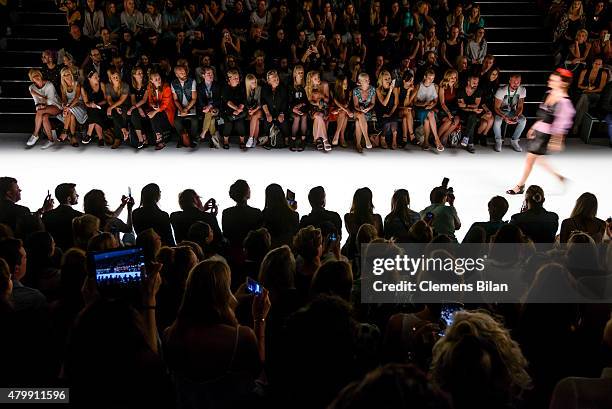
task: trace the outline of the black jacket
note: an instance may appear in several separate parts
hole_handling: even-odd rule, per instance
[[[303,216],[300,221],[299,227],[303,228],[311,225],[319,229],[323,223],[328,222],[332,223],[335,227],[339,235],[342,231],[342,221],[338,213],[321,208],[313,208],[310,214]]]
[[[202,109],[208,105],[211,104],[214,108],[219,109],[221,105],[221,86],[217,81],[213,81],[211,88],[212,94],[211,98],[208,97],[206,93],[206,86],[204,80],[196,86],[197,96],[197,107],[198,114],[201,114]]]
[[[7,199],[0,199],[0,223],[9,226],[13,231],[15,233],[18,221],[31,215],[29,208],[19,205]]]
[[[239,204],[235,206],[225,209],[222,214],[222,222],[223,234],[228,241],[230,246],[242,248],[242,244],[248,233],[261,227],[263,223],[263,218],[262,213],[259,209],[243,204]]]
[[[141,232],[150,228],[153,228],[160,237],[163,245],[174,246],[175,243],[169,216],[167,212],[162,211],[156,204],[155,206],[140,207],[134,210],[132,215],[133,223],[136,234],[140,234]]]
[[[58,247],[65,251],[72,247],[74,242],[73,240],[72,225],[73,219],[82,215],[82,213],[72,208],[71,206],[61,204],[56,208],[51,210],[43,214],[42,220],[46,230],[52,236]]]
[[[559,226],[559,221],[557,213],[547,211],[542,207],[536,207],[521,213],[518,213],[512,216],[510,223],[519,227],[525,235],[529,237],[534,243],[553,243],[555,240],[556,233]]]
[[[273,92],[269,85],[264,86],[262,90],[261,97],[261,102],[262,108],[265,104],[267,106],[269,111],[273,118],[278,117],[282,112],[286,117],[288,111],[289,103],[289,99],[287,87],[286,87],[281,83]]]
[[[172,213],[170,217],[170,221],[174,230],[176,242],[179,243],[184,240],[187,240],[189,228],[197,221],[208,223],[213,230],[214,236],[213,245],[218,245],[223,239],[222,233],[219,227],[216,216],[210,213],[204,212],[194,207]]]

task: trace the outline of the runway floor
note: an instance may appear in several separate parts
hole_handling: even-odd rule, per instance
[[[429,191],[447,177],[456,194],[456,206],[464,227],[456,234],[461,239],[471,223],[488,219],[487,202],[494,194],[507,197],[511,207],[507,216],[520,211],[523,198],[507,196],[503,192],[515,184],[522,170],[525,153],[516,153],[508,145],[498,154],[490,148],[477,147],[475,155],[462,150],[448,149],[443,153],[425,152],[416,147],[393,151],[376,149],[359,154],[353,149],[338,149],[325,153],[310,149],[299,153],[286,150],[267,150],[256,148],[242,153],[235,144],[228,151],[211,149],[203,145],[195,149],[177,149],[171,144],[161,152],[149,148],[139,151],[125,145],[116,150],[89,145],[73,148],[68,143],[42,151],[38,145],[31,149],[24,148],[27,135],[0,135],[0,174],[16,177],[22,190],[22,204],[34,209],[40,206],[47,192],[62,182],[74,182],[81,197],[93,187],[105,190],[111,209],[118,205],[122,194],[126,194],[130,186],[138,204],[141,187],[150,182],[158,182],[162,191],[161,208],[169,212],[178,210],[177,194],[185,188],[194,188],[205,200],[214,196],[222,209],[234,205],[227,193],[230,183],[240,178],[249,181],[252,193],[251,206],[264,207],[264,188],[270,183],[276,183],[295,192],[300,215],[310,212],[307,195],[309,189],[320,184],[327,190],[327,207],[342,214],[349,211],[353,193],[358,187],[368,186],[373,190],[375,211],[384,217],[390,210],[390,199],[395,189],[406,188],[410,191],[412,208],[418,212],[429,204]],[[558,213],[561,219],[568,217],[578,196],[587,191],[596,194],[599,200],[599,217],[604,219],[612,215],[612,150],[602,138],[587,146],[578,140],[570,140],[564,152],[548,157],[552,165],[569,178],[569,183],[564,187],[541,168],[535,169],[528,183],[542,185],[546,196],[545,208]]]

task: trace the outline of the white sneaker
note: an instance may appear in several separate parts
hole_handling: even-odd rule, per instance
[[[324,150],[327,151],[327,152],[332,150],[332,146],[330,144],[328,140],[324,140]]]
[[[511,145],[513,149],[517,152],[521,152],[523,151],[520,145],[518,140],[511,140]]]
[[[38,142],[39,138],[40,137],[32,134],[28,140],[26,144],[26,146],[31,147],[35,145]]]
[[[253,137],[249,137],[246,143],[246,148],[250,148],[254,147],[255,142]]]
[[[54,142],[50,140],[47,139],[41,147],[42,150],[45,150],[53,146],[54,144]]]
[[[502,140],[496,140],[494,150],[497,152],[501,152],[502,148]]]

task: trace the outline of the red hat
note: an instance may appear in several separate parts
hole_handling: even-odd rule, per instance
[[[564,68],[558,68],[554,71],[558,74],[563,77],[569,78],[573,78],[573,74],[571,71]]]

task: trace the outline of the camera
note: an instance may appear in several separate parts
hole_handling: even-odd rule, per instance
[[[441,184],[441,187],[445,189],[447,197],[447,202],[452,202],[454,199],[454,192],[453,188],[448,186],[449,182],[449,178],[445,177],[444,177]]]

